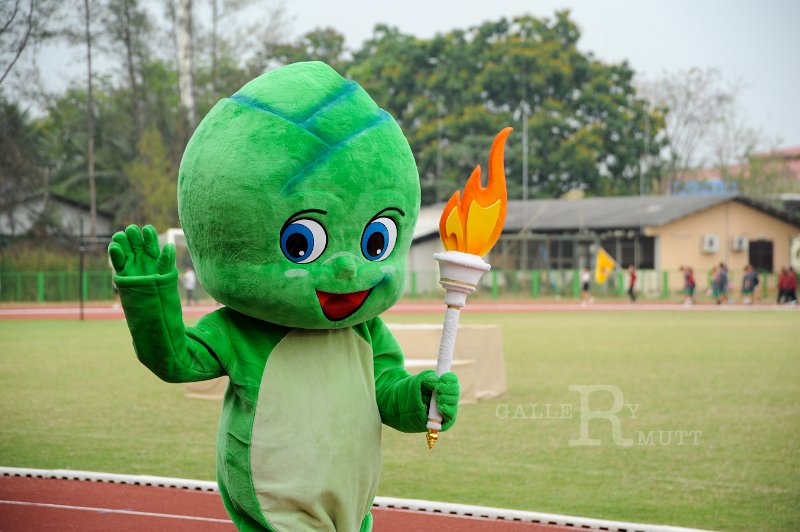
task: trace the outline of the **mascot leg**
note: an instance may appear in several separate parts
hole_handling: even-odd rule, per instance
[[[373,518],[371,512],[368,512],[363,520],[360,528],[360,532],[371,532],[373,523]]]

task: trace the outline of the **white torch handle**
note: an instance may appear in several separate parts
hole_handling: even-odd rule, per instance
[[[453,306],[448,306],[445,315],[437,360],[436,375],[440,376],[446,372],[450,371],[457,333],[460,314],[460,308]],[[438,406],[435,392],[433,392],[429,409],[427,429],[441,430],[441,425],[442,417],[438,410]]]

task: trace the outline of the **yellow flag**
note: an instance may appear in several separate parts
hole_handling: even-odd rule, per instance
[[[598,251],[596,258],[595,279],[596,283],[601,284],[605,283],[609,276],[613,271],[616,265],[614,260],[602,247]]]

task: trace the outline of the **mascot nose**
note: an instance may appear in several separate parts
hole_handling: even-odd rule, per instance
[[[351,256],[341,256],[336,258],[332,265],[335,271],[335,275],[338,279],[349,280],[355,278],[357,269],[357,262]]]

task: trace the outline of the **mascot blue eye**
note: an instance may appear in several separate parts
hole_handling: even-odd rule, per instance
[[[386,259],[391,253],[395,246],[397,237],[397,228],[395,223],[391,218],[382,217],[374,220],[367,225],[362,236],[361,243],[362,254],[369,260],[374,261],[381,261]]]
[[[293,222],[285,227],[281,234],[280,242],[282,251],[286,257],[292,262],[302,264],[309,263],[315,260],[322,254],[326,247],[327,243],[327,235],[322,225],[315,221],[310,219],[301,219]]]

